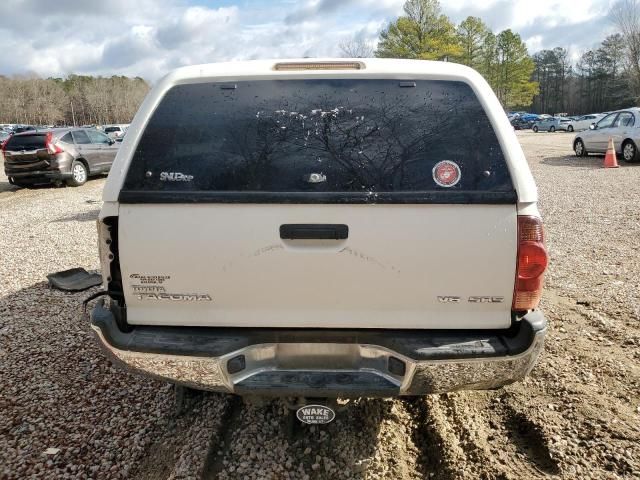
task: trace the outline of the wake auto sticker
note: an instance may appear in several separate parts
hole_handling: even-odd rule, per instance
[[[313,405],[307,405],[298,409],[296,413],[297,418],[302,422],[308,424],[327,424],[334,420],[335,416],[335,412],[330,407],[315,404]]]

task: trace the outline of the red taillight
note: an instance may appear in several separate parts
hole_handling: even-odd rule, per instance
[[[516,311],[524,311],[536,308],[541,298],[545,270],[548,264],[548,255],[544,245],[544,236],[541,218],[530,216],[518,216],[518,243],[517,266],[512,309]]]
[[[542,242],[524,241],[519,244],[518,259],[518,278],[525,280],[529,280],[537,278],[544,274],[547,264],[547,253]]]
[[[46,135],[45,141],[45,145],[47,149],[50,154],[56,154],[63,153],[63,151],[59,146],[54,144],[52,140],[53,140],[53,136],[52,132],[48,132]]]

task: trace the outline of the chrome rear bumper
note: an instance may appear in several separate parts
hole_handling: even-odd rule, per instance
[[[110,312],[99,304],[91,314],[92,327],[105,350],[116,363],[149,376],[198,389],[249,395],[322,397],[391,397],[401,395],[418,395],[470,389],[492,389],[520,380],[530,372],[542,348],[546,331],[546,321],[540,312],[532,312],[506,331],[408,331],[396,330],[374,331],[348,331],[152,327],[136,327],[129,333],[120,332]]]

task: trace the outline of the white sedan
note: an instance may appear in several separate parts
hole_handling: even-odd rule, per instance
[[[577,131],[581,131],[589,129],[591,125],[598,122],[603,116],[602,114],[590,114],[578,117],[570,122],[567,128],[569,132]]]
[[[640,108],[631,108],[610,113],[593,125],[587,130],[577,133],[574,139],[573,148],[577,157],[584,157],[591,153],[606,153],[609,139],[612,138],[614,142],[616,153],[622,155],[622,159],[627,162],[634,162],[640,160],[638,149],[640,142]]]

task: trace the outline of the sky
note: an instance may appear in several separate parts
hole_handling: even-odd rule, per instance
[[[153,82],[175,67],[211,62],[266,58],[340,56],[339,42],[355,37],[374,44],[380,31],[402,13],[403,0],[71,0],[2,0],[0,8],[0,75],[35,74],[42,76],[65,76],[71,73],[110,76],[116,74],[142,77]],[[496,32],[509,28],[522,35],[531,53],[558,46],[568,48],[573,59],[577,59],[582,52],[597,46],[614,29],[606,14],[614,0],[440,0],[443,10],[456,24],[469,15],[479,16]]]

